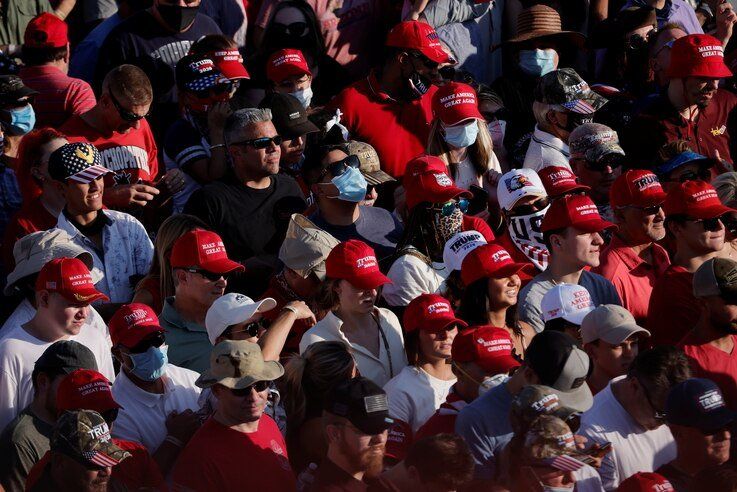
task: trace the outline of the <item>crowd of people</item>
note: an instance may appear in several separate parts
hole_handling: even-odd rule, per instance
[[[157,491],[470,492],[666,492],[737,491],[737,445],[730,442],[737,420],[737,43],[731,38],[737,19],[733,0],[4,0],[0,9],[0,284],[0,491]]]

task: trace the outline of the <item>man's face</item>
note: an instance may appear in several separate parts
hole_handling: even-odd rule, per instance
[[[684,95],[686,102],[690,105],[695,105],[702,109],[708,106],[715,94],[718,87],[719,79],[706,78],[700,77],[688,77],[683,79],[684,91]]]
[[[280,145],[281,157],[281,166],[290,168],[300,162],[304,154],[306,141],[306,135],[301,135],[289,140],[284,139]]]
[[[305,74],[299,75],[292,75],[275,84],[274,90],[280,93],[289,94],[306,89],[311,87],[312,76]]]
[[[348,421],[343,425],[338,426],[339,439],[337,443],[339,452],[352,464],[354,469],[363,470],[368,478],[377,477],[382,470],[388,431],[373,435],[365,434]]]
[[[653,430],[658,428],[665,423],[664,416],[664,410],[667,393],[667,389],[654,388],[650,389],[646,387],[636,378],[627,378],[627,382],[633,386],[634,391],[633,406],[629,411],[634,420],[647,430]]]
[[[718,251],[723,247],[725,235],[725,229],[721,221],[716,219],[706,220],[689,219],[679,224],[674,224],[674,229],[677,240],[684,243],[694,254],[701,255],[712,253]]]
[[[213,390],[218,399],[218,412],[220,412],[231,421],[244,423],[257,421],[261,418],[268,400],[268,383],[264,382],[259,382],[249,387],[236,390],[230,389],[220,385],[216,385]]]
[[[599,163],[589,162],[585,159],[579,158],[575,158],[569,159],[573,169],[581,184],[591,187],[591,197],[598,203],[608,203],[609,199],[609,192],[614,181],[621,173],[621,160],[612,156],[604,156]]]
[[[735,301],[727,301],[719,296],[711,296],[704,299],[708,316],[711,326],[717,329],[724,334],[737,334],[737,305],[734,304]]]
[[[278,135],[276,129],[271,121],[250,124],[245,127],[239,140],[229,144],[229,151],[233,161],[234,168],[250,177],[258,179],[278,173],[281,154],[280,146],[270,142],[263,148],[258,148],[260,144],[252,141],[262,138],[272,138]]]
[[[86,320],[89,314],[89,303],[74,303],[68,300],[60,294],[56,292],[42,291],[37,292],[37,298],[40,308],[47,309],[53,323],[62,329],[62,331],[68,335],[77,335],[80,331]]]
[[[324,170],[322,175],[318,181],[316,188],[317,194],[320,195],[331,198],[337,198],[339,191],[337,187],[332,183],[332,179],[336,177],[328,170],[329,166],[342,160],[347,158],[348,154],[338,149],[329,152],[324,156],[321,163]]]
[[[422,330],[419,332],[421,351],[427,357],[431,357],[435,359],[449,359],[451,355],[451,349],[453,341],[458,332],[457,326],[453,325],[448,329],[436,330],[438,331]]]
[[[611,379],[626,374],[632,362],[637,355],[639,350],[639,341],[637,336],[633,335],[623,342],[619,344],[612,344],[600,339],[595,343],[586,344],[586,350],[594,361],[594,365]]]
[[[439,70],[439,64],[431,60],[417,51],[408,51],[402,53],[399,58],[402,69],[402,74],[404,78],[409,78],[412,73],[416,73],[427,78],[434,84],[442,84],[443,80]]]
[[[84,465],[75,459],[58,452],[52,452],[52,474],[54,481],[64,485],[63,490],[77,490],[81,492],[104,492],[108,490],[108,484],[112,471],[112,467],[100,467],[91,463]]]
[[[713,433],[705,434],[698,429],[689,427],[678,426],[677,433],[681,434],[682,442],[686,443],[692,454],[698,454],[699,462],[708,467],[721,465],[729,459],[729,454],[731,439],[731,433],[727,428],[721,429]]]
[[[105,115],[109,127],[120,133],[126,134],[132,130],[140,128],[141,120],[150,113],[151,102],[141,105],[133,104],[129,98],[120,95],[116,96],[112,91],[109,90],[102,95],[100,103],[105,111]]]
[[[666,233],[664,223],[665,215],[660,205],[642,208],[638,207],[630,206],[620,209],[619,213],[621,218],[620,223],[620,228],[625,230],[631,239],[637,244],[659,241],[665,237]]]
[[[560,111],[552,110],[547,113],[548,124],[553,125],[555,128],[556,134],[563,142],[568,143],[571,132],[577,127],[585,123],[593,122],[594,114],[581,114],[568,111]]]
[[[553,467],[540,465],[542,466],[537,466],[527,467],[531,473],[525,475],[532,485],[530,490],[539,490],[538,487],[540,486],[547,487],[553,487],[568,488],[572,491],[575,484],[576,480],[572,472],[563,471]],[[539,485],[534,488],[534,484]]]
[[[579,230],[574,227],[569,227],[563,234],[559,236],[561,243],[559,250],[555,254],[560,254],[568,257],[571,262],[578,264],[582,268],[587,266],[592,267],[597,267],[600,261],[599,259],[600,249],[604,242],[601,236],[598,232],[584,232]]]
[[[211,306],[214,301],[223,295],[227,284],[227,280],[225,276],[198,269],[197,273],[184,270],[180,270],[182,273],[176,288],[176,296],[181,292],[189,299],[203,306]]]
[[[102,199],[104,191],[104,176],[101,176],[96,179],[87,183],[82,183],[69,179],[64,183],[58,183],[61,192],[66,200],[67,210],[71,213],[80,215],[97,211],[102,209],[103,204]]]
[[[695,162],[685,164],[668,173],[661,182],[666,193],[679,184],[691,180],[711,181],[711,173],[709,167],[703,167]]]
[[[688,34],[680,28],[672,28],[660,34],[650,59],[650,65],[654,73],[656,83],[660,86],[664,86],[668,81],[666,73],[670,63],[672,43],[676,40]]]

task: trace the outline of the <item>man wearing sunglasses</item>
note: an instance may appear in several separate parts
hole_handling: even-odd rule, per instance
[[[676,39],[686,36],[687,34],[682,27],[676,24],[667,24],[659,29],[654,35],[654,38],[649,42],[648,64],[654,75],[654,83],[659,92],[666,89],[669,81],[667,71],[670,63],[672,46]]]
[[[699,472],[727,463],[730,456],[731,433],[737,414],[725,401],[719,386],[709,379],[692,378],[675,385],[669,392],[665,406],[666,420],[676,442],[677,454],[675,459],[657,469],[656,472],[668,479],[677,491],[694,492],[704,488],[695,478]]]
[[[657,178],[652,172],[643,170],[629,170],[616,179],[610,190],[610,203],[618,230],[612,234],[610,242],[601,253],[599,266],[592,271],[605,277],[613,283],[622,300],[622,304],[635,318],[641,326],[646,323],[650,298],[654,285],[670,264],[668,253],[656,242],[663,240],[666,234],[664,222],[665,216],[662,206],[666,196]]]
[[[725,228],[721,218],[724,214],[736,212],[721,203],[716,192],[712,186],[702,181],[689,181],[679,184],[668,192],[663,208],[666,228],[675,240],[675,253],[671,258],[671,264],[657,280],[651,294],[646,327],[652,334],[653,344],[657,345],[662,344],[675,345],[697,324],[702,311],[702,304],[694,297],[693,282],[694,274],[703,263],[713,257],[723,248],[725,237]]]
[[[197,385],[202,388],[210,388],[218,401],[218,408],[193,437],[185,448],[172,473],[175,490],[236,490],[247,484],[257,490],[266,490],[278,492],[294,491],[296,487],[295,478],[288,460],[286,444],[274,420],[264,413],[270,383],[284,375],[284,369],[278,361],[264,361],[259,345],[244,341],[225,340],[212,348],[210,367],[197,379]]]
[[[679,349],[664,346],[640,352],[631,365],[626,375],[615,378],[594,398],[593,406],[582,415],[579,434],[585,436],[590,444],[604,445],[611,443],[612,452],[605,455],[598,471],[605,491],[615,491],[620,482],[637,472],[651,472],[675,458],[676,446],[670,431],[665,424],[664,408],[667,394],[671,387],[692,376],[687,357]]]
[[[701,180],[706,182],[710,182],[712,177],[712,169],[717,163],[717,161],[692,151],[688,148],[686,140],[678,140],[667,144],[661,150],[663,154],[673,153],[672,157],[654,168],[654,170],[663,186],[663,189],[668,192],[680,183],[687,181]],[[715,169],[714,174],[719,174]]]
[[[159,466],[162,474],[166,475],[174,464],[182,449],[201,424],[197,413],[200,390],[195,384],[197,373],[168,363],[165,333],[155,313],[147,305],[134,303],[122,306],[114,315],[109,323],[110,335],[113,344],[112,353],[120,365],[120,371],[112,387],[113,396],[120,406],[113,431],[114,437],[140,443],[147,449]]]

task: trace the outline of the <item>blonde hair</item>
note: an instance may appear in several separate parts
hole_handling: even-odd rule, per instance
[[[476,172],[477,176],[481,176],[489,170],[489,165],[493,155],[493,146],[492,139],[487,126],[484,120],[477,119],[478,133],[475,143],[468,147],[468,155]],[[443,160],[450,170],[454,180],[458,179],[458,171],[456,163],[451,163],[450,158],[450,148],[444,139],[442,129],[442,123],[439,118],[435,118],[432,123],[427,146],[427,153],[438,157]]]

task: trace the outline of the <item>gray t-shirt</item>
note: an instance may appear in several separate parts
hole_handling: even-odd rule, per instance
[[[50,447],[49,443],[52,432],[53,426],[37,417],[26,407],[5,429],[0,437],[0,483],[6,491],[24,490],[27,476],[34,464],[40,460]]]

